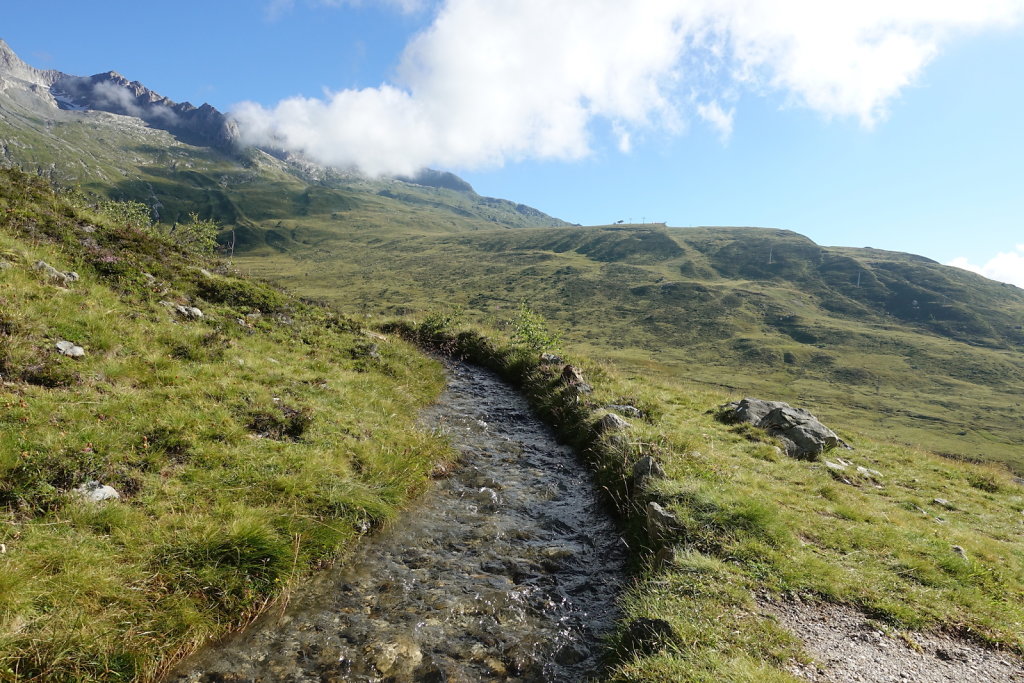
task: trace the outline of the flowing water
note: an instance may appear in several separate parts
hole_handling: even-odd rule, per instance
[[[524,399],[487,371],[469,366],[451,365],[447,392],[424,416],[427,426],[445,430],[462,454],[461,466],[388,530],[364,541],[346,565],[321,577],[282,612],[273,610],[249,629],[183,663],[169,681],[448,681],[583,681],[599,672],[601,637],[610,631],[616,615],[614,604],[624,578],[625,547],[586,470],[571,450],[557,443],[549,429],[534,417]]]

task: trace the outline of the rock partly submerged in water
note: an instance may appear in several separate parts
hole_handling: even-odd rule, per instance
[[[718,415],[723,422],[732,423],[748,423],[765,430],[769,435],[777,437],[784,445],[788,454],[792,457],[815,460],[821,453],[834,448],[851,448],[830,429],[819,421],[812,413],[800,408],[795,408],[784,402],[769,401],[753,398],[745,398],[738,402],[727,403],[719,408]]]

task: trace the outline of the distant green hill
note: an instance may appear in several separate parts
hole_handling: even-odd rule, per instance
[[[823,247],[789,231],[751,228],[670,228],[646,225],[505,230],[438,235],[370,234],[339,225],[312,249],[247,252],[236,260],[242,268],[280,281],[300,292],[330,299],[352,313],[404,314],[456,303],[479,320],[500,321],[523,299],[555,323],[572,341],[637,370],[698,381],[740,394],[757,394],[811,405],[837,423],[963,458],[1006,462],[1024,474],[1024,428],[1019,419],[1024,383],[1024,290],[916,256],[872,249]]]
[[[306,295],[326,299],[353,314],[413,314],[457,304],[475,319],[499,324],[524,299],[554,322],[572,340],[637,370],[696,380],[735,392],[805,402],[840,422],[959,457],[1006,462],[1024,474],[1024,427],[1019,418],[1024,382],[1024,291],[919,257],[871,249],[823,247],[791,231],[748,228],[668,228],[659,225],[571,226],[522,204],[479,196],[457,176],[429,170],[413,178],[374,180],[258,150],[237,150],[221,141],[230,130],[220,113],[171,103],[113,73],[92,77],[127,89],[141,100],[180,109],[211,130],[159,129],[159,116],[149,120],[89,108],[88,90],[60,89],[68,76],[31,69],[0,43],[0,154],[5,162],[109,197],[144,201],[165,224],[185,219],[193,210],[224,225],[221,242],[236,264]],[[189,145],[184,140],[217,139],[214,146]]]

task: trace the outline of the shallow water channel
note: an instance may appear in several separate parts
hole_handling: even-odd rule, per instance
[[[386,531],[365,540],[344,567],[325,573],[283,610],[272,610],[249,629],[183,663],[169,681],[450,681],[583,681],[599,671],[601,637],[610,631],[616,615],[615,602],[624,578],[625,547],[583,464],[532,414],[526,401],[492,374],[476,367],[452,364],[446,393],[423,415],[426,426],[445,430],[462,456],[462,464]]]

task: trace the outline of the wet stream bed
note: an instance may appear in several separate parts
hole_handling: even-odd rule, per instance
[[[626,547],[584,464],[533,415],[527,401],[489,372],[472,366],[450,364],[448,390],[423,416],[425,426],[445,430],[462,456],[461,464],[385,531],[363,541],[346,564],[317,578],[283,609],[274,609],[246,630],[184,662],[168,681],[422,681],[459,683],[473,681],[585,681],[599,675],[603,636],[611,631],[617,614],[614,606],[625,577]]]

